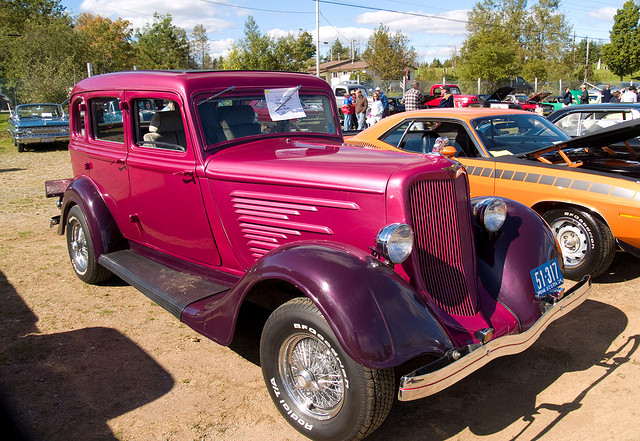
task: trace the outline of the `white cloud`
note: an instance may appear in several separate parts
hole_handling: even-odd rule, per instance
[[[592,11],[588,12],[589,17],[597,20],[609,22],[613,22],[615,14],[617,13],[618,8],[609,6]]]
[[[210,55],[215,58],[221,57],[227,57],[229,49],[234,42],[234,40],[230,38],[226,38],[228,39],[224,39],[212,41],[209,42],[210,48]]]
[[[457,10],[436,14],[428,14],[420,12],[414,12],[421,15],[413,15],[398,13],[393,13],[381,11],[362,14],[357,17],[356,22],[364,25],[379,26],[381,22],[393,32],[399,31],[406,35],[412,32],[422,32],[430,34],[464,35],[466,32],[466,25],[467,15],[469,11],[465,10]]]
[[[228,8],[217,8],[212,4],[196,0],[137,0],[133,3],[129,0],[100,1],[94,0],[84,0],[80,6],[81,12],[89,12],[113,19],[122,18],[132,23],[133,28],[142,29],[146,23],[153,23],[153,15],[156,11],[162,14],[170,14],[174,25],[183,28],[189,34],[195,25],[201,24],[206,28],[208,33],[215,33],[236,25],[233,21],[225,20],[224,17],[229,17]]]

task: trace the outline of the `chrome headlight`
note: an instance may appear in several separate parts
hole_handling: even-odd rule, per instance
[[[414,233],[409,225],[401,223],[394,223],[386,226],[379,231],[376,237],[376,248],[379,254],[396,265],[403,262],[409,257],[413,247],[413,237]]]
[[[486,228],[489,232],[495,232],[502,228],[507,216],[507,210],[505,201],[500,198],[487,198],[478,202],[473,209],[473,213],[477,221]]]

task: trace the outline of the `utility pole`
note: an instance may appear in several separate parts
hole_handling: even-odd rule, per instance
[[[584,84],[588,83],[587,82],[588,71],[589,59],[589,48],[590,42],[588,38],[587,39],[586,56],[585,69]]]
[[[319,0],[316,0],[316,41],[317,39],[316,48],[316,76],[320,78],[320,72],[319,63],[320,57],[319,52],[320,48],[320,44],[319,17]]]

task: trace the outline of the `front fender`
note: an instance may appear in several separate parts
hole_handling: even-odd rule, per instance
[[[522,332],[530,328],[541,315],[540,302],[536,297],[530,271],[553,258],[557,258],[560,265],[564,263],[554,235],[544,220],[532,209],[514,200],[503,198],[507,206],[507,218],[503,227],[497,234],[489,234],[474,221],[474,231],[476,251],[478,258],[478,273],[484,285],[490,293],[505,305],[518,317]],[[472,198],[473,205],[483,198]]]
[[[256,263],[239,283],[222,299],[205,299],[188,306],[183,312],[182,321],[207,336],[224,344],[229,344],[240,304],[252,287],[264,280],[279,280],[294,286],[313,301],[326,319],[344,350],[358,363],[371,368],[380,369],[397,366],[421,354],[431,354],[440,356],[453,347],[449,338],[421,301],[419,295],[399,276],[390,268],[360,249],[324,242],[310,242],[285,245],[266,255]],[[231,316],[234,322],[221,327]]]
[[[92,181],[82,177],[73,181],[67,188],[64,194],[61,207],[61,220],[58,226],[58,234],[64,234],[65,227],[69,211],[74,205],[79,205],[85,216],[91,235],[94,240],[93,246],[96,262],[101,255],[117,249],[118,244],[123,238],[121,233],[106,204],[102,198],[99,192],[91,182]]]

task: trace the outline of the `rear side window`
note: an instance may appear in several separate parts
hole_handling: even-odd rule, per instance
[[[89,100],[93,139],[124,144],[124,133],[122,111],[120,108],[120,99],[113,97],[100,97]]]

